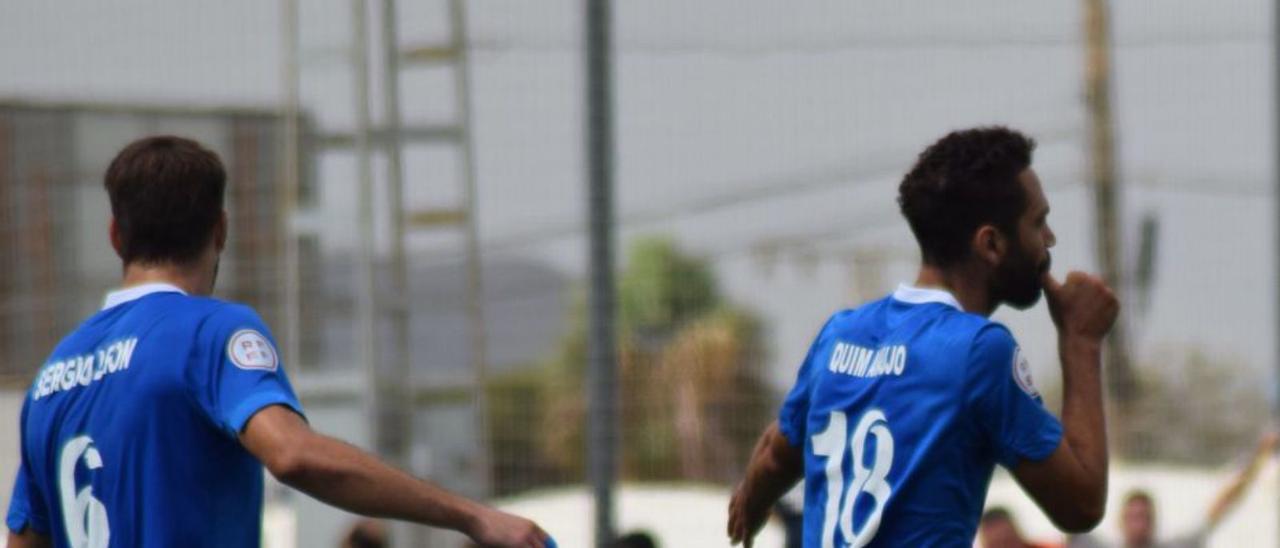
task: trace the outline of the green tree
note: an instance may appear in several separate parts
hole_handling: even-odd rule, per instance
[[[627,479],[658,480],[732,481],[739,474],[761,425],[767,422],[772,397],[760,376],[763,353],[760,322],[751,314],[726,302],[719,294],[710,268],[702,261],[682,253],[669,238],[646,238],[635,241],[628,249],[626,267],[618,275],[618,343],[622,473]],[[495,379],[488,387],[492,446],[495,455],[524,455],[519,466],[507,466],[495,458],[495,480],[504,492],[546,483],[581,480],[584,475],[585,390],[587,321],[581,291],[575,299],[568,329],[551,358],[535,368]],[[536,470],[535,479],[515,471]]]

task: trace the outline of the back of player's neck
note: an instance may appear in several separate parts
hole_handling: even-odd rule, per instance
[[[166,284],[174,286],[189,294],[195,295],[202,294],[203,278],[194,266],[177,265],[170,263],[145,263],[133,262],[125,266],[121,288],[126,288],[149,284]]]
[[[984,284],[962,268],[945,268],[929,264],[923,264],[914,283],[915,287],[940,289],[946,291],[955,297],[965,311],[976,314],[988,316],[994,311],[994,307],[989,301],[989,296]]]

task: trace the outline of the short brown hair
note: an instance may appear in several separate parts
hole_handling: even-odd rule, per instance
[[[222,213],[227,172],[218,156],[194,140],[168,135],[143,138],[130,144],[117,155],[108,168],[104,180],[121,243],[119,251],[124,262],[165,263],[187,263],[197,258],[209,241]]]

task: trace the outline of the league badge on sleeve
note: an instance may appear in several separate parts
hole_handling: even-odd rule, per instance
[[[1037,401],[1041,401],[1041,396],[1034,385],[1030,367],[1027,359],[1021,352],[1020,347],[1015,347],[1012,363],[1012,372],[1014,380],[1022,390]]]
[[[278,365],[278,358],[275,348],[268,339],[256,330],[248,329],[242,329],[235,332],[230,338],[227,349],[228,357],[237,367],[247,370],[254,370],[275,371]]]

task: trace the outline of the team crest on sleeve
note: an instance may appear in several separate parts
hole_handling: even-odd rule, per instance
[[[241,369],[275,371],[278,365],[278,358],[275,348],[267,338],[256,330],[248,329],[241,329],[232,334],[227,349],[228,356],[232,363]]]
[[[1015,347],[1012,363],[1012,374],[1014,379],[1020,388],[1026,393],[1037,400],[1040,400],[1041,396],[1034,385],[1032,376],[1028,360],[1021,352],[1020,347]]]

